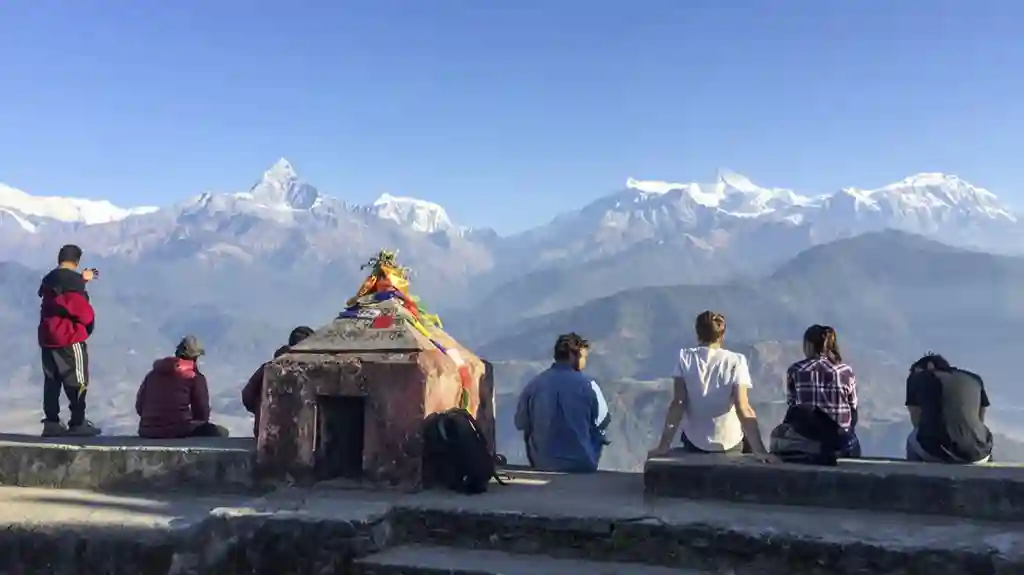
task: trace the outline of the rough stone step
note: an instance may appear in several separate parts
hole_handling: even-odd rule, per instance
[[[0,575],[201,575],[309,575],[350,572],[352,560],[411,543],[463,550],[479,550],[578,561],[619,562],[724,575],[1015,575],[1024,574],[1024,525],[854,511],[745,505],[681,499],[654,499],[642,497],[642,477],[619,474],[564,476],[525,473],[508,484],[473,497],[441,491],[408,493],[283,489],[256,499],[242,494],[203,496],[165,491],[144,496],[63,490],[0,487]]]
[[[434,546],[408,545],[390,549],[356,561],[355,570],[358,575],[599,575],[711,575],[707,572],[648,566],[633,563],[603,562],[551,558],[543,556],[515,554],[489,550],[461,549]]]

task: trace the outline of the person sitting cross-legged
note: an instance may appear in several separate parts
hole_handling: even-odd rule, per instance
[[[164,439],[192,437],[228,437],[228,429],[210,422],[210,404],[207,380],[198,367],[198,358],[205,354],[204,348],[195,336],[185,336],[177,346],[174,356],[156,360],[152,369],[145,377],[138,391],[136,399],[136,411],[140,418],[138,433],[140,437]]]
[[[971,372],[954,367],[940,354],[927,354],[912,365],[906,383],[906,405],[914,429],[907,438],[906,454],[907,460],[937,463],[964,464],[986,463],[992,459],[993,435],[984,422],[986,410],[990,404],[981,377]]]

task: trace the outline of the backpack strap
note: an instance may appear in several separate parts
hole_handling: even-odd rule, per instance
[[[506,474],[503,476],[497,472],[498,465],[507,465],[507,460],[504,455],[497,454],[493,457],[494,471],[492,477],[498,484],[503,486],[508,484],[506,480],[511,481],[511,477]],[[487,440],[483,433],[480,429],[476,420],[468,410],[462,410],[462,416],[466,418],[475,433],[483,445],[488,445]]]

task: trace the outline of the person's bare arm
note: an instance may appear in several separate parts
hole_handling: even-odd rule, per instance
[[[735,385],[733,392],[733,402],[745,436],[754,454],[765,456],[769,454],[764,446],[756,417],[756,414],[749,402],[748,393],[748,387],[741,385]]]
[[[662,435],[657,446],[652,452],[652,454],[665,454],[670,448],[672,440],[675,436],[682,419],[687,410],[688,404],[688,397],[685,379],[680,376],[673,377],[673,397],[666,414]]]
[[[914,429],[917,429],[918,427],[921,414],[921,408],[918,406],[907,406],[909,414],[910,420]],[[982,408],[982,413],[984,410]]]
[[[911,423],[915,430],[918,428],[921,415],[920,398],[919,396],[923,378],[928,375],[911,372],[906,381],[906,393],[905,406],[907,407]]]
[[[987,408],[990,406],[990,401],[986,391],[984,387],[984,383],[981,381],[981,388],[980,392],[981,396],[980,401],[979,418],[982,423],[984,423]],[[981,377],[978,377],[980,382]]]

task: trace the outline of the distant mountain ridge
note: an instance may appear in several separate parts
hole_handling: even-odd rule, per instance
[[[386,192],[370,205],[357,205],[327,194],[301,178],[290,162],[282,158],[269,167],[246,192],[204,192],[167,207],[122,208],[103,201],[32,196],[11,188],[0,188],[0,257],[31,265],[50,259],[61,242],[77,241],[89,255],[114,265],[150,260],[220,273],[229,268],[241,280],[250,268],[254,278],[270,271],[332,283],[356,281],[358,266],[379,248],[399,249],[403,262],[414,270],[419,291],[436,307],[473,314],[484,301],[509,318],[542,313],[626,289],[646,286],[721,282],[735,276],[761,274],[810,246],[863,233],[893,228],[941,238],[948,243],[997,251],[1019,250],[1022,227],[1013,213],[992,193],[949,174],[919,174],[874,190],[847,188],[830,194],[804,195],[788,189],[761,187],[742,175],[722,170],[713,184],[675,183],[628,179],[624,188],[525,232],[508,236],[453,222],[442,205]]]
[[[680,285],[635,288],[507,325],[476,351],[492,360],[536,361],[549,355],[550,335],[575,330],[594,342],[591,363],[610,378],[652,379],[666,376],[680,345],[693,340],[692,320],[701,310],[714,309],[727,315],[729,342],[740,343],[798,341],[806,327],[815,323],[831,324],[838,329],[841,344],[855,350],[878,350],[904,367],[930,349],[946,354],[956,363],[974,367],[1017,404],[1024,403],[1024,393],[1016,391],[1017,365],[999,359],[1013,356],[1019,333],[1024,332],[1024,258],[983,253],[945,245],[916,235],[888,230],[808,248],[764,277],[713,285]],[[460,325],[451,329],[459,336],[463,330],[477,334]]]
[[[813,196],[806,196],[785,188],[766,188],[756,185],[744,176],[727,170],[721,170],[715,183],[710,184],[688,183],[684,184],[628,179],[626,189],[638,191],[646,201],[673,194],[685,196],[696,204],[738,217],[776,217],[796,221],[816,212],[848,209],[855,215],[908,216],[912,214],[919,216],[927,215],[933,219],[942,220],[952,213],[962,216],[983,218],[1015,224],[1018,218],[1001,204],[995,194],[983,188],[977,187],[956,176],[939,173],[920,173],[877,189],[862,189],[847,187],[832,193]]]
[[[122,208],[103,200],[91,200],[69,197],[40,197],[0,184],[0,210],[18,217],[88,225],[116,222],[132,216],[151,214],[163,210],[191,210],[206,207],[217,209],[256,212],[260,210],[273,211],[307,211],[327,208],[365,211],[425,233],[462,230],[451,222],[444,208],[433,202],[385,193],[369,206],[353,205],[321,193],[317,188],[301,179],[287,159],[281,158],[270,167],[248,191],[236,193],[203,193],[165,208],[149,207]],[[23,226],[26,231],[35,233],[35,226]]]
[[[575,216],[600,216],[608,227],[640,222],[657,225],[659,219],[695,220],[695,208],[711,209],[725,216],[780,219],[797,223],[824,213],[860,218],[879,218],[889,225],[914,224],[927,228],[954,220],[979,219],[1015,224],[1018,218],[989,190],[975,186],[957,176],[939,173],[919,173],[894,183],[874,189],[847,187],[828,194],[804,195],[786,188],[767,188],[754,184],[749,178],[728,170],[720,170],[715,182],[708,184],[629,179],[621,191],[600,198],[574,212],[559,215],[554,220],[563,223]],[[145,207],[121,208],[103,200],[35,196],[0,183],[0,209],[23,216],[90,225],[108,223],[169,208]],[[323,194],[315,187],[300,178],[289,161],[281,157],[247,192],[230,194],[205,193],[183,203],[187,205],[210,202],[213,198],[226,195],[234,199],[271,209],[310,210],[324,204],[361,208]],[[453,224],[442,206],[425,200],[383,193],[375,202],[363,208],[382,217],[424,233],[461,229]]]

